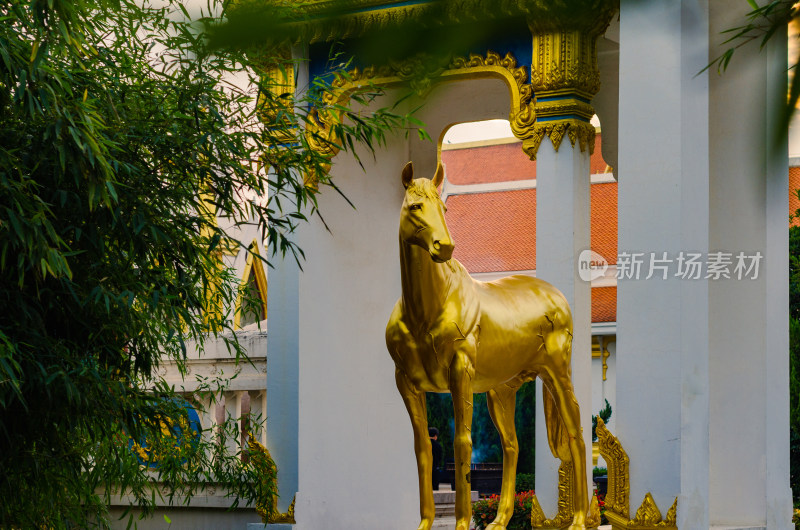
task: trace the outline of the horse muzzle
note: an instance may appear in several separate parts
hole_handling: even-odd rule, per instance
[[[443,263],[451,259],[454,248],[452,241],[448,240],[445,241],[437,240],[433,242],[433,244],[430,253],[434,262],[439,263]]]

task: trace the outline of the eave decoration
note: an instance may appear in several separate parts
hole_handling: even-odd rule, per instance
[[[504,18],[519,18],[526,21],[532,36],[531,84],[527,84],[527,67],[509,53],[503,56],[489,50],[486,54],[452,58],[444,63],[422,54],[382,66],[374,66],[338,73],[306,131],[310,144],[331,159],[338,151],[332,131],[344,114],[336,108],[348,103],[350,98],[361,90],[369,90],[407,83],[417,94],[424,95],[437,83],[458,79],[498,77],[506,81],[512,96],[509,117],[513,133],[521,140],[523,150],[534,160],[544,138],[549,137],[556,152],[565,138],[582,150],[593,151],[595,130],[589,121],[594,113],[590,100],[599,89],[596,43],[618,10],[618,0],[575,0],[559,2],[544,0],[421,0],[386,6],[386,0],[306,0],[295,10],[286,35],[292,35],[293,41],[278,43],[286,51],[291,43],[311,43],[360,38],[371,32],[407,24],[426,29]],[[288,73],[271,71],[264,74],[278,90],[286,90]],[[276,109],[268,109],[266,114],[274,114]]]

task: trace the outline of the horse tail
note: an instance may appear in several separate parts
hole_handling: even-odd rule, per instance
[[[543,405],[549,445],[553,456],[563,461],[571,461],[571,455],[569,447],[569,435],[563,420],[556,400],[551,391],[546,381],[543,387]]]

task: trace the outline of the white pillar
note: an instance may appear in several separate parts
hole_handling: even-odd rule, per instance
[[[790,403],[789,384],[789,336],[787,315],[789,310],[788,288],[789,274],[788,265],[789,257],[788,230],[783,213],[789,208],[786,193],[788,182],[787,138],[782,136],[778,126],[776,114],[769,114],[767,118],[766,144],[768,150],[772,145],[775,149],[766,153],[766,189],[765,206],[766,228],[766,251],[768,258],[765,269],[766,295],[765,307],[766,325],[766,358],[765,373],[766,395],[765,427],[766,443],[766,521],[768,530],[791,527],[792,493],[790,487],[789,461],[790,443],[789,428],[790,424],[789,407]],[[767,87],[766,104],[768,109],[779,108],[783,103],[787,88],[785,70],[787,47],[786,34],[778,34],[767,47]]]
[[[621,9],[619,124],[619,252],[645,252],[640,279],[621,279],[618,284],[617,393],[615,432],[631,459],[631,514],[636,510],[648,490],[664,514],[677,495],[679,528],[702,529],[719,526],[789,528],[791,499],[788,487],[787,230],[787,176],[785,147],[771,152],[776,140],[768,118],[769,101],[785,97],[779,86],[785,82],[785,44],[780,36],[773,49],[760,54],[757,46],[740,48],[725,75],[697,73],[727,46],[709,50],[723,40],[719,32],[742,23],[748,8],[719,0],[650,1],[622,0]],[[735,254],[761,252],[764,258],[758,279],[707,279],[707,253],[720,251]],[[684,252],[702,253],[702,279],[642,279],[648,272],[649,252],[667,252],[672,259]]]
[[[630,516],[650,491],[663,515],[679,494],[679,526],[683,528],[707,528],[708,484],[708,412],[707,281],[675,279],[676,263],[671,263],[666,281],[657,271],[649,280],[651,256],[675,259],[681,251],[708,252],[708,161],[707,77],[694,75],[707,63],[708,28],[703,0],[638,2],[623,0],[621,7],[619,117],[619,253],[629,253],[632,264],[640,252],[641,269],[618,281],[617,340],[617,408],[615,412],[615,432],[631,458]]]
[[[591,319],[591,299],[590,284],[581,280],[578,275],[577,256],[589,246],[589,229],[590,203],[589,199],[590,171],[588,149],[582,152],[578,144],[572,147],[566,137],[557,152],[548,138],[543,141],[537,153],[536,258],[537,277],[554,285],[565,295],[572,310],[573,322],[572,365],[572,380],[581,411],[581,418],[587,457],[587,482],[591,492]],[[541,394],[542,382],[537,379],[536,462],[536,493],[546,515],[551,518],[557,511],[558,480],[557,473],[559,462],[552,454],[548,446]]]
[[[762,268],[756,280],[718,280],[709,285],[710,307],[710,525],[754,526],[779,529],[791,527],[791,495],[789,490],[788,427],[788,227],[788,176],[786,139],[779,139],[775,116],[769,115],[785,101],[786,34],[776,36],[768,49],[760,52],[756,45],[739,49],[724,76],[711,76],[710,118],[712,130],[720,133],[711,138],[710,247],[720,250],[763,254]],[[716,0],[712,4],[711,35],[740,23],[750,8]]]
[[[269,450],[278,470],[278,509],[281,513],[286,511],[299,489],[299,454],[298,449],[299,427],[299,341],[300,325],[299,282],[300,268],[291,253],[283,257],[278,254],[270,257],[272,268],[269,272],[268,304],[269,312],[268,323],[266,393],[264,398],[266,446]],[[297,99],[301,98],[309,83],[308,65],[303,49],[295,48],[292,52],[297,61],[295,65],[296,75]],[[291,204],[284,203],[284,208],[292,208]]]

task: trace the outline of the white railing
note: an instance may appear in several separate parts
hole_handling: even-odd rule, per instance
[[[175,361],[162,361],[157,374],[197,409],[204,434],[216,433],[218,443],[225,443],[228,454],[240,453],[246,441],[242,435],[244,431],[252,432],[261,443],[266,445],[266,429],[250,422],[263,422],[266,412],[266,356],[267,334],[265,330],[251,331],[238,330],[237,336],[248,355],[248,359],[241,358],[237,361],[235,353],[229,351],[223,339],[208,339],[202,354],[189,343],[184,375]],[[198,495],[192,497],[189,508],[229,508],[232,500],[210,483]],[[126,506],[135,501],[131,495],[112,496],[111,506]],[[253,510],[252,506],[240,504],[239,509]],[[234,421],[238,424],[234,434],[230,422]],[[157,506],[165,506],[167,502],[162,502],[156,497]],[[223,425],[228,422],[224,437]]]

